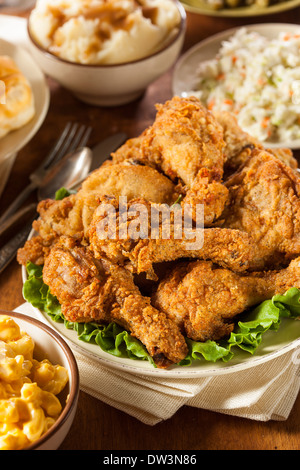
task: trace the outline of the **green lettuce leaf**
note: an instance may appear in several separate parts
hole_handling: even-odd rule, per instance
[[[70,190],[63,187],[56,191],[55,196],[55,200],[61,200],[71,195],[72,194],[76,194],[76,190]]]
[[[280,326],[282,318],[288,318],[295,319],[300,316],[300,290],[296,288],[291,288],[283,295],[274,295],[271,300],[266,300],[243,316],[247,316],[247,321],[239,321],[230,336],[228,340],[217,343],[213,341],[208,341],[204,343],[188,340],[189,348],[189,354],[181,364],[184,365],[190,365],[193,360],[197,360],[201,356],[206,360],[214,362],[221,359],[225,362],[231,360],[234,355],[234,349],[238,348],[253,355],[261,343],[264,335],[268,330],[273,330],[277,331]]]
[[[269,300],[263,302],[255,308],[245,314],[247,321],[239,321],[228,339],[218,342],[212,341],[198,342],[185,338],[189,348],[189,352],[186,358],[180,362],[180,366],[188,366],[195,361],[206,361],[215,362],[220,360],[227,362],[233,358],[236,351],[240,349],[253,355],[261,343],[264,334],[269,330],[277,331],[280,326],[282,318],[294,319],[300,316],[300,290],[296,288],[291,288],[283,295],[275,295]],[[141,360],[148,360],[154,365],[153,361],[140,341],[129,334],[126,330],[114,323],[107,325],[101,325],[94,322],[84,324],[70,322],[64,319],[58,300],[51,294],[47,285],[43,282],[42,267],[27,263],[28,278],[23,287],[23,297],[35,307],[43,311],[50,316],[54,322],[63,322],[66,328],[74,330],[81,341],[96,344],[104,351],[115,356]]]

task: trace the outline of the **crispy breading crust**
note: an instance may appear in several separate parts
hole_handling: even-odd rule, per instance
[[[136,239],[132,238],[130,227],[139,218],[140,214],[134,214],[122,223],[122,214],[118,213],[119,207],[117,199],[104,197],[100,199],[98,208],[94,213],[89,232],[90,247],[96,258],[106,257],[114,263],[124,265],[133,272],[137,273],[146,272],[149,278],[156,278],[153,268],[153,264],[184,258],[191,258],[210,259],[219,264],[230,268],[235,271],[245,271],[250,265],[252,252],[254,247],[248,235],[242,231],[218,228],[202,228],[193,230],[186,235],[184,231],[182,237],[176,239],[176,226],[174,222],[174,212],[170,213],[171,218],[161,222],[159,226],[159,232],[157,238],[151,238],[151,223],[153,219],[153,211],[160,212],[160,205],[154,205],[142,199],[131,200],[127,206],[127,214],[134,207],[145,209],[146,218],[144,221],[147,226],[147,237]],[[105,209],[107,203],[115,207],[115,211],[110,222]],[[170,237],[164,239],[164,226],[170,223]],[[116,228],[116,232],[112,238],[110,232],[105,233],[101,230],[107,223],[108,230]],[[199,241],[199,247],[197,247],[197,236]],[[194,239],[191,237],[194,232]]]
[[[158,367],[164,368],[183,359],[187,354],[188,350],[185,340],[177,326],[163,313],[154,308],[150,303],[150,299],[142,296],[129,271],[104,259],[97,261],[89,250],[77,244],[75,240],[71,238],[61,237],[60,241],[54,245],[46,259],[43,271],[44,282],[49,286],[51,293],[57,297],[61,305],[64,317],[70,321],[83,322],[95,321],[108,323],[114,321],[128,330],[144,344]]]
[[[181,329],[188,337],[196,341],[217,340],[229,335],[234,327],[235,317],[249,308],[271,298],[277,294],[283,294],[291,287],[300,287],[300,258],[292,261],[286,270],[237,274],[227,269],[221,268],[208,261],[181,262],[161,281],[152,298],[153,304],[156,308],[165,312]]]
[[[204,204],[204,222],[206,226],[211,225],[221,214],[227,200],[228,192],[222,182],[224,162],[224,155],[223,151],[225,144],[223,138],[223,129],[214,117],[195,97],[181,98],[176,96],[162,105],[157,105],[157,114],[153,125],[144,131],[140,137],[128,141],[113,154],[113,161],[117,163],[134,157],[144,163],[160,170],[172,180],[179,182],[182,187],[188,203],[193,205]]]

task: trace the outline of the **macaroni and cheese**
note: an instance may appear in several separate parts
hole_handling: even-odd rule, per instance
[[[61,412],[62,406],[57,396],[64,388],[69,379],[67,370],[59,365],[54,365],[46,359],[38,362],[34,357],[34,340],[25,332],[21,331],[19,326],[11,317],[0,315],[0,450],[20,450],[30,445],[38,439],[55,423]]]

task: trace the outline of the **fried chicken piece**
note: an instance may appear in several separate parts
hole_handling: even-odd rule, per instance
[[[232,173],[238,169],[249,157],[255,148],[263,149],[262,144],[256,139],[241,129],[235,116],[228,112],[223,112],[214,111],[213,114],[216,119],[223,129],[223,135],[225,144],[224,151],[224,165],[225,173]]]
[[[219,228],[201,228],[186,225],[180,208],[179,217],[172,211],[167,211],[165,206],[152,204],[142,199],[133,200],[128,203],[122,214],[118,201],[114,198],[102,198],[98,208],[94,213],[89,232],[90,247],[96,258],[106,257],[114,263],[123,265],[135,273],[146,272],[149,279],[156,279],[153,264],[184,258],[193,258],[210,259],[223,266],[229,267],[235,271],[245,271],[251,261],[253,247],[249,240],[249,236],[242,231]]]
[[[166,177],[153,168],[136,164],[132,160],[122,164],[116,164],[106,163],[96,170],[85,180],[77,193],[58,201],[48,199],[40,202],[37,209],[40,215],[39,220],[33,223],[33,227],[39,235],[26,242],[25,246],[18,251],[18,260],[20,264],[26,265],[27,261],[31,261],[37,264],[43,264],[45,255],[61,235],[73,237],[80,240],[87,239],[88,230],[94,210],[97,208],[99,197],[103,195],[110,195],[116,197],[123,196],[130,200],[140,196],[150,201],[170,204],[176,200],[179,196],[173,183]]]
[[[216,112],[218,111],[212,113],[218,122],[223,127],[225,145],[224,152],[225,161],[224,166],[226,175],[231,174],[240,168],[240,166],[246,162],[251,155],[254,149],[263,150],[264,146],[256,139],[241,129],[235,116],[228,112]],[[285,148],[276,148],[267,150],[284,163],[294,169],[298,168],[298,162],[293,156],[292,150]]]
[[[221,227],[238,230],[248,233],[253,241],[254,249],[251,269],[262,269],[276,264],[277,258],[287,261],[300,254],[300,175],[266,150],[255,150],[243,167],[226,181],[226,185],[229,191],[229,202],[223,213],[224,222]]]
[[[36,236],[31,239],[26,241],[24,246],[18,250],[17,255],[17,260],[20,265],[26,266],[29,261],[37,265],[42,266],[46,257],[49,253],[52,246],[56,239],[51,237],[47,239],[43,238],[40,236]]]
[[[33,222],[32,227],[38,234],[27,241],[23,247],[18,250],[17,255],[17,261],[24,266],[30,261],[38,265],[43,265],[45,257],[51,248],[58,240],[61,235],[70,236],[80,239],[82,235],[83,228],[79,218],[75,219],[70,216],[76,200],[76,195],[72,195],[61,200],[57,201],[48,199],[40,202],[37,207],[37,211],[40,215],[39,219]]]
[[[197,341],[218,340],[230,334],[234,327],[235,316],[256,305],[276,294],[283,294],[291,287],[300,287],[300,258],[292,261],[286,270],[238,274],[226,269],[215,266],[210,262],[201,260],[181,263],[162,280],[153,296],[152,303],[158,309],[166,313],[180,328],[182,332],[192,339]]]
[[[43,280],[49,286],[51,293],[57,297],[60,303],[64,317],[73,322],[89,322],[94,321],[102,323],[115,322],[129,331],[142,342],[158,367],[165,368],[171,364],[180,362],[186,355],[188,351],[185,340],[178,328],[164,313],[160,312],[151,305],[149,298],[143,297],[134,282],[132,275],[128,270],[115,265],[104,259],[96,260],[88,249],[69,237],[61,237],[58,243],[53,246],[45,261],[43,272]]]
[[[83,227],[82,221],[80,216],[74,217],[74,207],[76,206],[77,198],[77,194],[71,194],[71,195],[60,200],[45,199],[38,204],[37,210],[40,216],[38,220],[33,222],[33,228],[44,238],[49,236],[58,237],[62,235],[73,237],[78,239],[82,239]]]
[[[267,149],[269,153],[270,153],[276,157],[280,160],[285,164],[295,170],[299,169],[298,168],[298,163],[297,159],[293,156],[293,152],[288,148],[274,148],[272,149]]]
[[[108,164],[104,165],[90,175],[82,185],[82,187],[77,196],[76,207],[81,207],[82,218],[85,236],[87,236],[88,230],[94,210],[97,208],[99,196],[112,196],[117,198],[121,196],[126,197],[128,201],[140,197],[155,203],[162,203],[171,204],[177,200],[179,194],[176,190],[174,183],[168,178],[155,169],[148,166],[141,165],[139,162],[132,159],[120,164]]]
[[[181,98],[176,96],[162,105],[157,105],[157,113],[155,122],[138,137],[127,142],[113,154],[113,162],[121,162],[133,157],[160,170],[172,180],[179,183],[185,196],[185,202],[193,207],[197,204],[204,204],[205,226],[211,225],[221,214],[227,199],[228,191],[222,183],[224,160],[223,147],[224,149],[223,130],[211,113],[195,97]]]

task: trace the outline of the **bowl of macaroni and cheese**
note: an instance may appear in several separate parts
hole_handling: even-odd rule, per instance
[[[54,450],[58,449],[68,433],[71,426],[76,412],[79,392],[79,374],[75,357],[67,344],[58,334],[45,324],[31,317],[18,313],[0,311],[0,450]]]
[[[38,0],[28,20],[28,30],[30,49],[33,57],[45,73],[56,80],[64,87],[69,90],[81,100],[87,103],[100,106],[113,106],[125,104],[139,98],[150,84],[172,67],[178,57],[182,47],[185,33],[186,19],[185,11],[179,0],[85,0]]]

